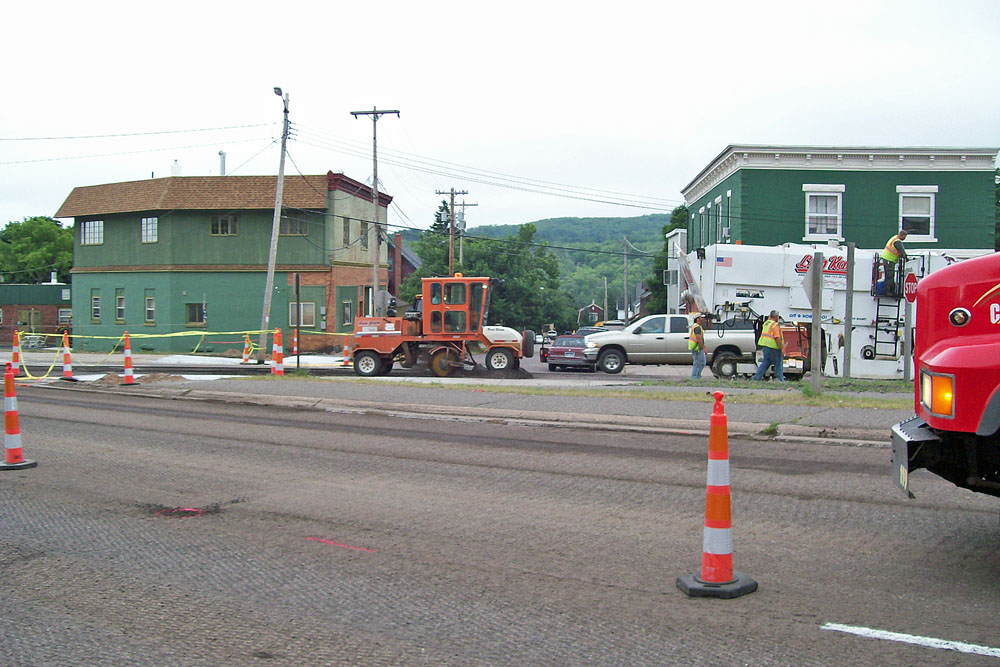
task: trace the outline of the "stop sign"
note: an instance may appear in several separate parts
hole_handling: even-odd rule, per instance
[[[911,272],[906,275],[904,282],[903,289],[905,297],[908,302],[913,303],[915,300],[917,292],[917,286],[918,280],[914,273]]]

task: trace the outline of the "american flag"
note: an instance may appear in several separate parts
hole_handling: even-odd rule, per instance
[[[732,257],[726,257],[716,256],[716,263],[717,267],[732,267]]]

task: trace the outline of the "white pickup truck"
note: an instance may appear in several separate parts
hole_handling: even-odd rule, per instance
[[[626,364],[652,365],[690,365],[692,360],[688,345],[690,322],[688,315],[659,314],[645,317],[619,331],[600,332],[586,336],[584,356],[601,370],[608,373],[620,373]],[[756,338],[751,321],[712,322],[704,331],[707,361],[716,377],[733,377],[737,372],[737,363],[754,363],[756,348]]]

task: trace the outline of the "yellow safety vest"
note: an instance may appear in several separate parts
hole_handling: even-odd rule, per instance
[[[700,334],[701,330],[701,325],[695,324],[690,327],[689,333],[689,340],[688,349],[691,351],[701,348],[695,337],[695,333],[698,329]]]
[[[895,247],[895,243],[900,240],[898,235],[895,235],[889,239],[881,254],[881,258],[891,262],[895,262],[899,260],[900,254]]]
[[[778,323],[768,318],[763,324],[761,336],[758,341],[758,345],[775,349],[781,350],[783,346],[782,334]]]

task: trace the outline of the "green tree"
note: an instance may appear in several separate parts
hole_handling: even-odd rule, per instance
[[[71,228],[63,228],[60,222],[51,218],[39,216],[25,219],[19,222],[10,222],[0,233],[0,273],[7,282],[40,283],[48,280],[52,271],[56,271],[59,281],[68,282],[73,258],[73,232]]]
[[[663,250],[654,260],[652,276],[646,280],[645,286],[650,292],[650,297],[647,303],[647,310],[651,313],[663,313],[666,309],[666,287],[663,283],[664,272],[667,268],[667,260],[670,255],[671,251],[664,237]],[[689,212],[685,205],[681,205],[673,210],[669,224],[663,227],[663,236],[677,228],[688,229]]]

